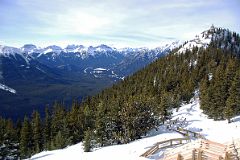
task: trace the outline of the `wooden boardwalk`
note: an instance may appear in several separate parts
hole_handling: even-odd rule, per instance
[[[171,139],[159,142],[155,144],[149,149],[144,153],[140,156],[147,158],[154,154],[158,152],[159,150],[168,148],[179,145],[179,147],[170,150],[165,152],[164,155],[164,160],[240,160],[240,140],[234,141],[231,143],[226,145],[208,140],[202,135],[199,133],[178,127],[176,129],[174,128],[170,128],[170,130],[177,132],[185,137],[186,138],[179,138]],[[189,143],[191,139],[195,138],[199,139],[193,142]]]
[[[149,149],[144,153],[140,156],[145,157],[146,157],[146,158],[150,156],[151,155],[155,154],[157,152],[161,149],[168,148],[174,146],[185,144],[189,142],[190,142],[190,138],[191,136],[189,135],[193,135],[193,137],[198,138],[203,138],[203,136],[201,134],[188,130],[178,127],[176,128],[178,129],[169,129],[172,130],[176,132],[177,132],[185,137],[186,138],[179,138],[171,139],[163,141],[158,142],[155,144]]]
[[[234,155],[233,152],[233,150],[229,149],[228,145],[226,145],[219,143],[207,140],[198,140],[200,141],[190,143],[183,146],[170,151],[166,152],[164,156],[164,160],[239,160],[239,159],[238,155]]]

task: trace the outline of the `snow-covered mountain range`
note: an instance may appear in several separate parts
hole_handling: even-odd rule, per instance
[[[185,42],[178,41],[152,49],[146,48],[123,48],[119,49],[102,44],[98,46],[69,45],[64,48],[54,45],[43,48],[31,44],[27,44],[19,48],[0,45],[0,82],[3,86],[7,86],[10,88],[14,88],[15,93],[5,89],[7,87],[1,87],[0,92],[0,96],[1,106],[8,106],[8,107],[0,107],[0,111],[6,113],[6,116],[11,116],[12,112],[8,112],[8,108],[17,104],[23,113],[25,112],[31,111],[33,106],[43,106],[52,102],[55,100],[62,100],[66,96],[66,101],[71,102],[72,98],[76,98],[80,99],[89,95],[92,95],[104,88],[110,86],[117,81],[121,80],[125,77],[132,74],[159,58],[166,55],[172,50],[178,54],[184,53],[187,50],[191,50],[194,46],[206,48],[213,40],[219,40],[219,44],[221,48],[231,47],[235,47],[236,53],[239,53],[240,49],[239,45],[232,43],[232,46],[223,46],[220,42],[228,37],[230,32],[227,30],[219,30],[212,26],[210,29],[203,32],[192,39]],[[232,39],[233,43],[237,40]]]
[[[31,44],[27,44],[19,48],[0,45],[0,83],[2,87],[0,87],[0,101],[1,103],[0,112],[5,113],[4,117],[10,117],[14,118],[31,112],[33,108],[40,110],[43,109],[46,104],[50,104],[56,100],[63,100],[67,103],[71,103],[72,99],[81,99],[84,97],[95,94],[104,88],[107,87],[142,68],[158,58],[167,54],[174,48],[181,44],[178,42],[174,42],[174,43],[153,49],[143,48],[126,48],[118,49],[106,45],[92,46],[87,47],[82,45],[69,45],[64,48],[54,45],[43,48]],[[12,108],[9,106],[16,106],[17,104],[16,111],[12,113]]]
[[[16,59],[16,55],[23,58],[28,65],[32,61],[37,61],[51,68],[56,68],[64,70],[86,73],[86,69],[93,68],[103,68],[107,70],[112,70],[109,73],[113,72],[119,76],[114,76],[114,77],[118,77],[121,79],[123,77],[133,73],[137,70],[141,68],[150,63],[156,59],[167,54],[171,50],[176,47],[180,45],[180,41],[153,49],[143,48],[124,48],[118,49],[103,44],[95,47],[91,46],[87,47],[82,45],[69,45],[64,48],[54,45],[43,48],[38,47],[32,44],[27,44],[19,48],[6,46],[0,46],[0,57],[11,59],[12,58]],[[134,63],[134,68],[130,66]],[[95,78],[100,76],[95,74]],[[113,77],[110,73],[109,77]]]
[[[6,46],[0,45],[0,55],[6,57],[12,55],[19,54],[28,55],[34,57],[39,57],[46,54],[52,54],[52,56],[60,55],[62,53],[75,53],[76,56],[82,59],[86,58],[90,56],[96,56],[102,54],[106,54],[111,57],[111,53],[115,53],[116,52],[125,56],[127,56],[129,52],[130,53],[136,53],[136,55],[141,52],[143,52],[146,54],[150,55],[155,56],[166,50],[171,50],[181,44],[179,41],[176,41],[171,44],[167,44],[163,46],[152,49],[146,48],[147,47],[137,48],[127,48],[129,47],[119,49],[102,44],[98,46],[92,46],[74,45],[76,44],[69,45],[64,48],[62,48],[59,46],[54,45],[48,46],[44,48],[38,47],[36,45],[30,44],[26,44],[23,46],[19,48],[8,46]]]

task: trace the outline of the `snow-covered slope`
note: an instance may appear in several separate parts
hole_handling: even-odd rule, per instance
[[[215,29],[216,28],[212,27],[210,29],[205,31],[200,34],[196,35],[193,39],[188,41],[182,45],[182,46],[177,52],[178,54],[183,53],[188,49],[188,50],[192,50],[194,46],[195,47],[200,47],[198,48],[202,47],[205,48],[210,44],[212,36],[213,36],[212,34],[208,34],[208,32]]]
[[[10,92],[15,94],[16,92],[17,91],[5,85],[0,83],[0,89],[3,90]]]
[[[232,140],[233,139],[240,138],[240,116],[235,117],[232,119],[233,123],[228,123],[227,120],[219,121],[214,121],[213,119],[209,119],[208,120],[207,115],[203,114],[201,109],[200,108],[199,100],[198,99],[191,104],[185,105],[180,108],[178,112],[174,111],[173,114],[173,120],[175,119],[184,120],[186,117],[186,120],[182,127],[189,130],[197,132],[201,134],[206,138],[210,140],[215,141],[220,143],[224,143]]]
[[[21,53],[21,50],[18,48],[6,46],[0,45],[0,56],[8,56],[17,54]]]
[[[224,49],[231,49],[235,54],[239,54],[240,50],[239,42],[238,44],[236,36],[235,37],[232,35],[236,35],[236,33],[232,32],[227,29],[214,27],[215,26],[211,26],[210,29],[206,30],[201,33],[197,35],[191,40],[187,41],[181,45],[180,49],[175,53],[178,54],[185,53],[187,49],[188,50],[192,50],[194,46],[195,47],[201,48],[199,47],[207,48],[211,42],[215,42],[216,43],[215,46],[216,47]],[[228,40],[228,44],[227,42]]]
[[[157,142],[168,139],[175,138],[179,138],[183,136],[173,131],[168,131],[165,126],[159,126],[158,131],[154,130],[150,131],[146,137],[139,140],[134,141],[128,144],[118,145],[100,148],[94,149],[94,151],[89,153],[83,152],[83,148],[82,143],[77,144],[60,150],[50,151],[45,151],[40,153],[33,156],[32,159],[55,160],[64,160],[70,158],[73,160],[75,159],[88,160],[102,159],[107,160],[123,160],[121,159],[127,160],[146,159],[139,156],[143,153]],[[213,121],[212,119],[208,119],[206,115],[203,114],[199,104],[199,100],[196,98],[192,103],[184,105],[180,108],[178,112],[175,109],[173,112],[173,120],[179,119],[175,125],[181,125],[183,127],[192,131],[198,132],[207,138],[207,139],[221,143],[232,141],[234,139],[240,138],[240,116],[233,118],[233,122],[229,124],[227,121]],[[151,157],[149,158],[155,159],[159,159],[163,158],[164,154],[164,150],[160,150],[160,151]]]

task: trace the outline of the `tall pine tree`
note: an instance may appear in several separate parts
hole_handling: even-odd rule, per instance
[[[240,70],[237,71],[231,86],[229,92],[229,96],[226,102],[226,107],[224,112],[225,114],[225,118],[229,120],[227,121],[230,122],[230,119],[234,116],[240,113]]]
[[[22,126],[20,136],[20,154],[21,158],[27,158],[31,156],[32,150],[32,138],[31,140],[32,135],[31,130],[31,126],[29,121],[27,117],[25,116]]]
[[[32,126],[33,142],[34,146],[33,151],[36,153],[38,153],[43,150],[43,141],[42,130],[42,126],[41,122],[40,115],[37,111],[34,111],[32,115]]]

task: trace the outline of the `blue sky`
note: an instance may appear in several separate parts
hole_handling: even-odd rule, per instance
[[[219,27],[224,27],[240,33],[240,0],[51,0],[0,0],[0,44],[20,47],[24,44],[31,43],[41,46],[45,46],[55,44],[62,46],[69,44],[97,45],[102,43],[121,47],[126,46],[140,47],[145,46],[158,46],[162,44],[177,40],[187,40],[192,38],[196,34],[209,28],[213,24]]]

